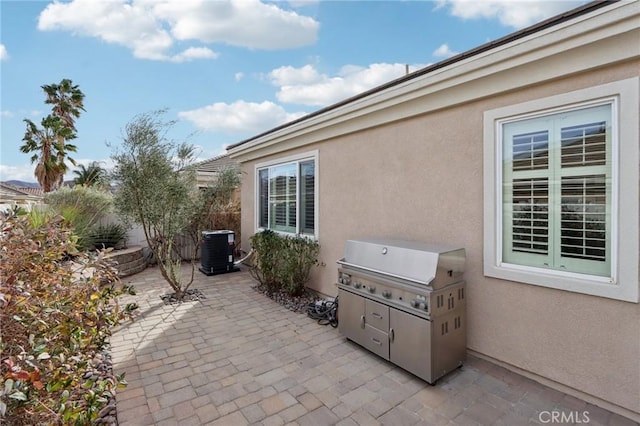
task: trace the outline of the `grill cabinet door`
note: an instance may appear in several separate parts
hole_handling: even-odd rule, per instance
[[[390,348],[390,361],[430,383],[433,383],[432,374],[431,339],[431,322],[426,320],[390,307],[390,328],[389,332]]]
[[[349,339],[361,345],[365,345],[367,338],[365,332],[365,299],[362,297],[341,289],[339,289],[338,320],[339,332]]]

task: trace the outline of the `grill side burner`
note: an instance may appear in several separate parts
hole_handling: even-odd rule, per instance
[[[466,354],[465,283],[462,279],[465,260],[465,250],[400,240],[367,239],[346,241],[345,257],[339,261],[338,277],[339,299],[338,311],[340,332],[351,340],[432,384],[444,375],[462,365]]]

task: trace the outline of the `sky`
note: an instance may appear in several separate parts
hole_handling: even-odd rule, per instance
[[[84,111],[76,122],[78,151],[70,155],[81,165],[97,160],[106,168],[113,166],[110,157],[122,142],[125,126],[139,115],[164,109],[162,120],[175,122],[168,135],[173,140],[194,144],[199,161],[224,154],[226,147],[401,76],[437,62],[586,3],[572,0],[525,1],[511,0],[364,1],[152,0],[100,0],[44,1],[0,0],[0,181],[15,180],[35,182],[30,156],[19,151],[26,130],[24,118],[37,123],[51,111],[41,87],[69,78],[85,94]]]

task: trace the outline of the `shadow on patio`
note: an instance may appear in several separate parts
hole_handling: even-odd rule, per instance
[[[241,425],[245,424],[354,425],[511,425],[548,424],[554,412],[573,417],[573,423],[585,423],[585,412],[590,424],[631,425],[631,421],[573,397],[561,393],[475,357],[468,357],[465,365],[432,386],[348,341],[333,328],[320,325],[305,315],[292,312],[252,289],[255,283],[247,271],[208,277],[196,271],[196,281],[192,286],[207,295],[205,300],[165,306],[159,296],[171,291],[155,267],[123,280],[135,285],[138,295],[133,297],[140,306],[140,315],[134,323],[127,323],[114,332],[111,341],[115,374],[125,373],[129,386],[116,395],[119,425]]]

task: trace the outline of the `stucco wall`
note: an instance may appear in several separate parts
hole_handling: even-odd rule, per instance
[[[475,351],[640,414],[640,305],[608,299],[483,277],[483,111],[638,75],[638,61],[611,66],[608,70],[576,75],[552,82],[349,135],[265,158],[260,161],[318,149],[319,209],[319,236],[323,265],[315,271],[311,287],[328,295],[336,295],[337,260],[341,257],[345,240],[364,236],[381,236],[457,245],[466,249],[467,259],[465,278],[468,284],[468,347]],[[255,230],[254,207],[255,162],[243,163],[242,220],[243,248],[249,248],[248,238]],[[640,238],[636,235],[623,235],[622,238]]]

